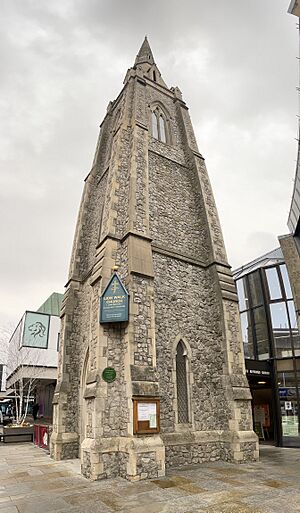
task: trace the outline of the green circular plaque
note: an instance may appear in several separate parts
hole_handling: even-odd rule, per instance
[[[103,370],[102,375],[103,380],[109,383],[113,382],[116,378],[116,373],[115,369],[111,367],[108,367]]]

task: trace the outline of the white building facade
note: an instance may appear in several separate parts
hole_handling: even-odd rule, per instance
[[[39,415],[51,420],[52,416],[52,399],[56,383],[60,328],[59,305],[55,310],[54,315],[45,311],[51,312],[51,308],[47,300],[38,311],[26,311],[22,317],[10,339],[8,349],[7,367],[6,388],[10,396],[14,395],[14,391],[19,390],[24,387],[25,392],[30,389],[31,403],[34,399],[39,405]],[[60,304],[62,295],[55,294],[58,298],[58,304]],[[47,304],[49,308],[42,308]]]

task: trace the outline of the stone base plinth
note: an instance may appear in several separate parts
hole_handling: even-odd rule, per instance
[[[66,433],[58,434],[55,432],[53,432],[50,439],[50,455],[54,460],[60,460],[78,458],[79,454],[79,444],[78,437],[77,433]]]
[[[258,461],[259,457],[259,443],[257,435],[252,431],[238,431],[233,434],[233,440],[231,441],[232,457],[232,461],[238,463],[245,463],[249,462]]]
[[[166,466],[167,468],[211,462],[220,460],[224,461],[242,463],[242,462],[257,461],[259,456],[258,443],[257,437],[253,431],[240,432],[222,431],[198,431],[196,432],[191,432],[171,433],[163,435],[163,439],[165,444],[166,458]]]
[[[257,461],[259,457],[259,449],[257,437],[253,431],[200,431],[194,432],[191,431],[150,436],[102,438],[98,441],[87,437],[82,444],[78,455],[78,436],[72,432],[57,436],[54,432],[51,437],[51,456],[57,460],[80,457],[82,474],[88,479],[95,480],[118,477],[119,476],[132,481],[136,481],[144,479],[161,477],[165,475],[165,468],[177,467],[221,460],[230,462],[241,463]]]
[[[103,438],[99,441],[92,439],[86,438],[81,445],[81,465],[82,473],[85,477],[96,480],[120,476],[129,480],[134,481],[151,478],[160,477],[165,476],[165,450],[164,445],[159,435],[154,436]]]

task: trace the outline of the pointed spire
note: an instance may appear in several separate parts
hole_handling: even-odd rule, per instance
[[[145,63],[154,64],[154,58],[146,35],[143,43],[138,53],[135,61],[135,65]]]

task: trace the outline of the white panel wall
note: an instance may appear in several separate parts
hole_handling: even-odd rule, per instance
[[[28,365],[50,367],[57,367],[58,356],[57,347],[58,336],[60,329],[60,318],[56,316],[50,316],[48,343],[47,349],[42,348],[22,347],[22,337],[26,313],[21,320],[12,337],[9,344],[7,376],[8,377],[21,365]]]

